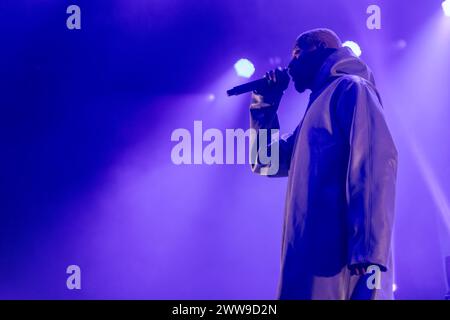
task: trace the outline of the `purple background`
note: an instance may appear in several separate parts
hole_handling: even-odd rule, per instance
[[[344,40],[355,40],[363,50],[362,58],[372,67],[385,105],[386,115],[399,150],[399,170],[397,196],[397,215],[394,238],[397,292],[397,299],[442,299],[447,290],[443,258],[450,253],[450,149],[448,145],[450,112],[450,19],[443,15],[439,0],[313,0],[261,1],[151,0],[72,1],[50,0],[2,0],[0,4],[0,149],[0,298],[81,299],[274,299],[279,270],[285,179],[269,179],[252,174],[248,165],[174,165],[171,161],[171,132],[177,128],[193,129],[193,120],[202,120],[204,128],[248,128],[248,96],[226,98],[225,89],[246,80],[236,76],[232,68],[235,61],[243,56],[252,60],[256,67],[255,79],[274,66],[269,61],[278,58],[283,66],[288,63],[293,42],[300,32],[317,27],[330,27]],[[293,130],[303,114],[307,95],[297,95],[291,86],[279,111],[283,134]],[[66,28],[66,7],[71,4],[80,5],[82,13],[82,30],[72,32]],[[82,290],[66,289],[66,266],[78,264],[82,271]],[[381,6],[382,30],[368,30],[366,9],[371,3]]]

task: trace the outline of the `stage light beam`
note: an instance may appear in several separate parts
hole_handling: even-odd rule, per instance
[[[357,57],[360,57],[362,53],[360,46],[355,42],[353,41],[346,41],[341,45],[344,47],[349,47]]]
[[[238,60],[234,65],[234,68],[238,76],[246,78],[250,78],[254,73],[255,72],[255,68],[252,62],[247,59],[243,59]]]
[[[450,17],[450,0],[446,0],[442,2],[442,8],[444,12],[444,14],[448,17]]]

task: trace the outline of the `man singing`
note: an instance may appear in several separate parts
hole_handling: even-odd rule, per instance
[[[296,40],[288,70],[298,92],[312,90],[304,117],[289,138],[272,140],[270,145],[279,144],[279,169],[275,176],[288,176],[281,256],[281,270],[278,291],[278,299],[392,299],[392,281],[393,273],[391,247],[391,239],[394,215],[394,200],[397,165],[397,151],[383,115],[383,108],[372,74],[367,65],[354,55],[349,48],[343,47],[339,38],[333,31],[326,29],[315,29],[301,34]],[[265,74],[270,84],[266,89],[253,92],[250,110],[250,122],[253,129],[279,129],[277,111],[281,98],[289,83],[289,77],[286,71],[278,69]],[[257,160],[252,166],[253,171],[259,173],[268,172],[263,168],[271,165]]]

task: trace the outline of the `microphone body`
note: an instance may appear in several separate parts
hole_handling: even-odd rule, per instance
[[[240,95],[241,94],[257,90],[258,91],[263,91],[268,89],[275,84],[265,77],[263,78],[246,83],[242,84],[243,85],[236,86],[229,90],[227,90],[227,95],[230,96]],[[283,68],[280,68],[276,71],[279,71],[283,73],[287,76],[288,80],[287,81],[289,82],[288,70],[287,68],[281,69]]]
[[[256,90],[262,90],[268,87],[269,87],[269,83],[268,79],[264,78],[260,78],[262,79],[255,80],[238,86],[236,86],[229,90],[227,90],[227,95],[229,96],[233,96],[238,95]]]

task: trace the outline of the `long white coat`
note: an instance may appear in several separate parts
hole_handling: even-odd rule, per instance
[[[382,104],[369,68],[347,48],[341,48],[329,56],[321,68],[310,97],[308,107],[303,119],[290,137],[271,142],[278,143],[280,165],[277,176],[288,176],[281,255],[281,271],[278,292],[278,299],[392,299],[392,265],[391,242],[394,214],[394,205],[397,164],[397,151],[384,118]],[[255,129],[279,129],[277,110],[279,101],[266,101],[264,96],[253,93],[250,113],[251,127]],[[381,288],[367,292],[366,276],[351,276],[347,266],[358,263],[373,263],[381,268]],[[265,166],[257,161],[252,167],[254,172],[261,173]]]

